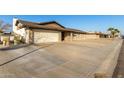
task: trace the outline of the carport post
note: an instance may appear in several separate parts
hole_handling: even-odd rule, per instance
[[[62,32],[59,32],[59,42],[63,41],[62,40]]]
[[[30,42],[29,43],[30,39],[30,35],[29,37],[30,32],[29,34],[30,30],[28,29],[26,29],[26,34],[27,32],[26,37],[26,43],[29,44]]]
[[[71,41],[73,41],[73,33],[71,31],[70,35],[71,33]]]

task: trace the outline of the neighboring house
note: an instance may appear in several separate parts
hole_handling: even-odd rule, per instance
[[[17,34],[18,35],[22,36],[22,37],[25,41],[27,43],[37,43],[35,44],[40,43],[53,42],[68,41],[76,40],[91,39],[95,39],[100,38],[100,35],[96,33],[89,33],[75,29],[67,28],[58,23],[54,21],[48,22],[39,23],[31,22],[26,21],[17,19],[14,18],[13,21],[13,32]]]
[[[118,32],[114,34],[114,38],[122,38],[120,31],[118,34]],[[108,37],[111,38],[113,37],[113,34],[112,36],[111,31],[107,31]]]
[[[14,35],[13,35],[10,33],[2,33],[0,36],[0,40],[2,43],[4,39],[7,39],[12,42],[14,41]]]
[[[115,34],[115,38],[122,38],[122,37],[120,32]]]
[[[102,33],[96,32],[87,32],[85,35],[85,39],[96,39],[100,38],[101,34]]]

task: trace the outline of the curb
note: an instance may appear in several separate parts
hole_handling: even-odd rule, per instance
[[[115,67],[116,67],[118,58],[122,44],[123,40],[120,40],[119,42],[112,51],[107,57],[101,65],[97,70],[94,75],[95,78],[111,78],[113,74]]]
[[[4,50],[2,51],[9,50],[16,49],[29,46],[30,45],[32,44],[20,44],[22,45],[17,45],[11,46],[0,48],[0,50]]]

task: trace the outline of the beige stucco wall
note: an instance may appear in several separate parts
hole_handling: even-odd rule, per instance
[[[73,33],[73,40],[83,40],[83,34],[77,33]]]
[[[70,32],[65,32],[65,39],[63,40],[67,41],[71,41],[71,39],[73,40],[79,40],[92,39],[96,39],[100,38],[100,36],[95,34],[86,34],[78,33]],[[71,37],[71,33],[72,33],[72,38]]]
[[[86,39],[96,39],[100,38],[100,36],[95,34],[85,34],[84,37]]]
[[[85,34],[77,33],[73,33],[73,39],[71,40],[79,40],[92,39],[96,39],[100,38],[100,36],[95,34]],[[68,39],[71,39],[69,37],[68,35]]]

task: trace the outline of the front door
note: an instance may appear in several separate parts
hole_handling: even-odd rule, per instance
[[[65,32],[63,32],[61,33],[62,37],[61,35],[61,40],[64,41],[65,37]]]

